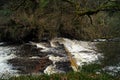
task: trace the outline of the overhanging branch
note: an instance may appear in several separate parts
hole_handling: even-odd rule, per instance
[[[63,0],[61,1],[68,2],[70,4],[75,5],[75,3],[73,1],[69,0]]]
[[[115,1],[108,0],[106,1],[100,5],[100,6],[95,9],[91,9],[87,10],[87,9],[81,11],[80,9],[78,10],[72,11],[75,13],[80,16],[84,16],[85,15],[89,16],[95,14],[96,14],[100,11],[120,11],[120,6],[117,5],[119,4]],[[67,2],[71,4],[75,5],[76,3],[70,0],[61,0]],[[108,5],[109,2],[113,2],[118,4],[116,5]]]

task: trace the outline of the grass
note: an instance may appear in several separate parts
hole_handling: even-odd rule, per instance
[[[107,74],[97,74],[93,73],[79,72],[68,72],[70,73],[63,74],[59,74],[45,75],[36,76],[32,76],[28,75],[30,76],[26,76],[12,77],[7,80],[118,80],[118,79],[111,76]],[[7,79],[3,79],[1,80],[5,80]]]
[[[41,75],[30,75],[26,76],[12,77],[8,79],[0,79],[3,80],[120,80],[120,77],[114,77],[110,75],[109,75],[106,73],[104,73],[96,74],[96,70],[97,72],[101,67],[101,65],[97,64],[92,64],[84,66],[83,66],[82,70],[79,72],[73,72],[73,71],[63,74],[55,74],[49,75],[45,74]]]

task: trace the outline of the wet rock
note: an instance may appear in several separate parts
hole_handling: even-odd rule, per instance
[[[56,48],[50,48],[50,49],[46,51],[41,51],[44,53],[48,53],[48,55],[53,54],[51,55],[63,57],[67,56],[67,55],[64,49],[62,49],[58,47]]]
[[[44,53],[44,54],[41,52],[39,51],[42,49],[39,49],[32,45],[28,44],[23,44],[25,45],[21,45],[18,49],[19,50],[15,50],[17,51],[16,54],[17,55],[21,57],[30,57],[35,56],[44,57],[48,54]]]
[[[84,50],[79,52],[82,53],[92,53],[92,51],[89,51],[85,50],[87,51]]]
[[[19,73],[22,74],[26,74],[30,73],[39,72],[39,71],[43,72],[44,69],[51,64],[52,64],[52,61],[51,61],[47,58],[34,59],[24,58],[13,58],[15,59],[8,60],[8,63],[13,65],[14,67],[14,69],[19,70]]]
[[[56,69],[60,69],[59,70],[67,72],[72,70],[71,65],[72,64],[68,61],[69,62],[57,62],[55,63],[56,67]]]

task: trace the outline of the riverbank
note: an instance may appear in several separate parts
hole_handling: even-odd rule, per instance
[[[32,75],[22,76],[16,77],[12,77],[6,80],[120,80],[120,77],[114,77],[110,75],[103,72],[104,73],[94,72],[100,69],[98,68],[101,67],[100,65],[96,64],[90,64],[92,65],[83,66],[83,69],[79,72],[70,72],[63,74],[64,73],[60,74],[57,74],[59,73],[55,74],[47,75],[48,74],[40,75],[34,75],[30,74]],[[5,80],[7,79],[3,79],[1,80]]]

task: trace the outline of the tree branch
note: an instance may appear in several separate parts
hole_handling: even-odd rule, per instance
[[[25,2],[27,0],[23,0],[17,7],[16,6],[14,10],[13,8],[14,11],[18,10],[18,8],[22,6]]]
[[[114,11],[120,11],[120,6],[119,6],[116,4],[116,5],[108,5],[109,2],[116,3],[116,1],[111,1],[111,0],[108,0],[103,3],[97,8],[96,9],[89,9],[88,11],[87,9],[81,11],[81,10],[76,10],[74,11],[76,14],[80,16],[84,16],[84,15],[90,16],[90,15],[97,14],[99,11],[113,11],[114,10]],[[75,5],[75,2],[73,2],[69,0],[61,0],[70,3],[70,4],[74,4]],[[119,3],[118,4],[119,4]]]
[[[68,0],[63,0],[61,1],[68,2],[70,4],[74,5],[76,4],[72,1]]]

